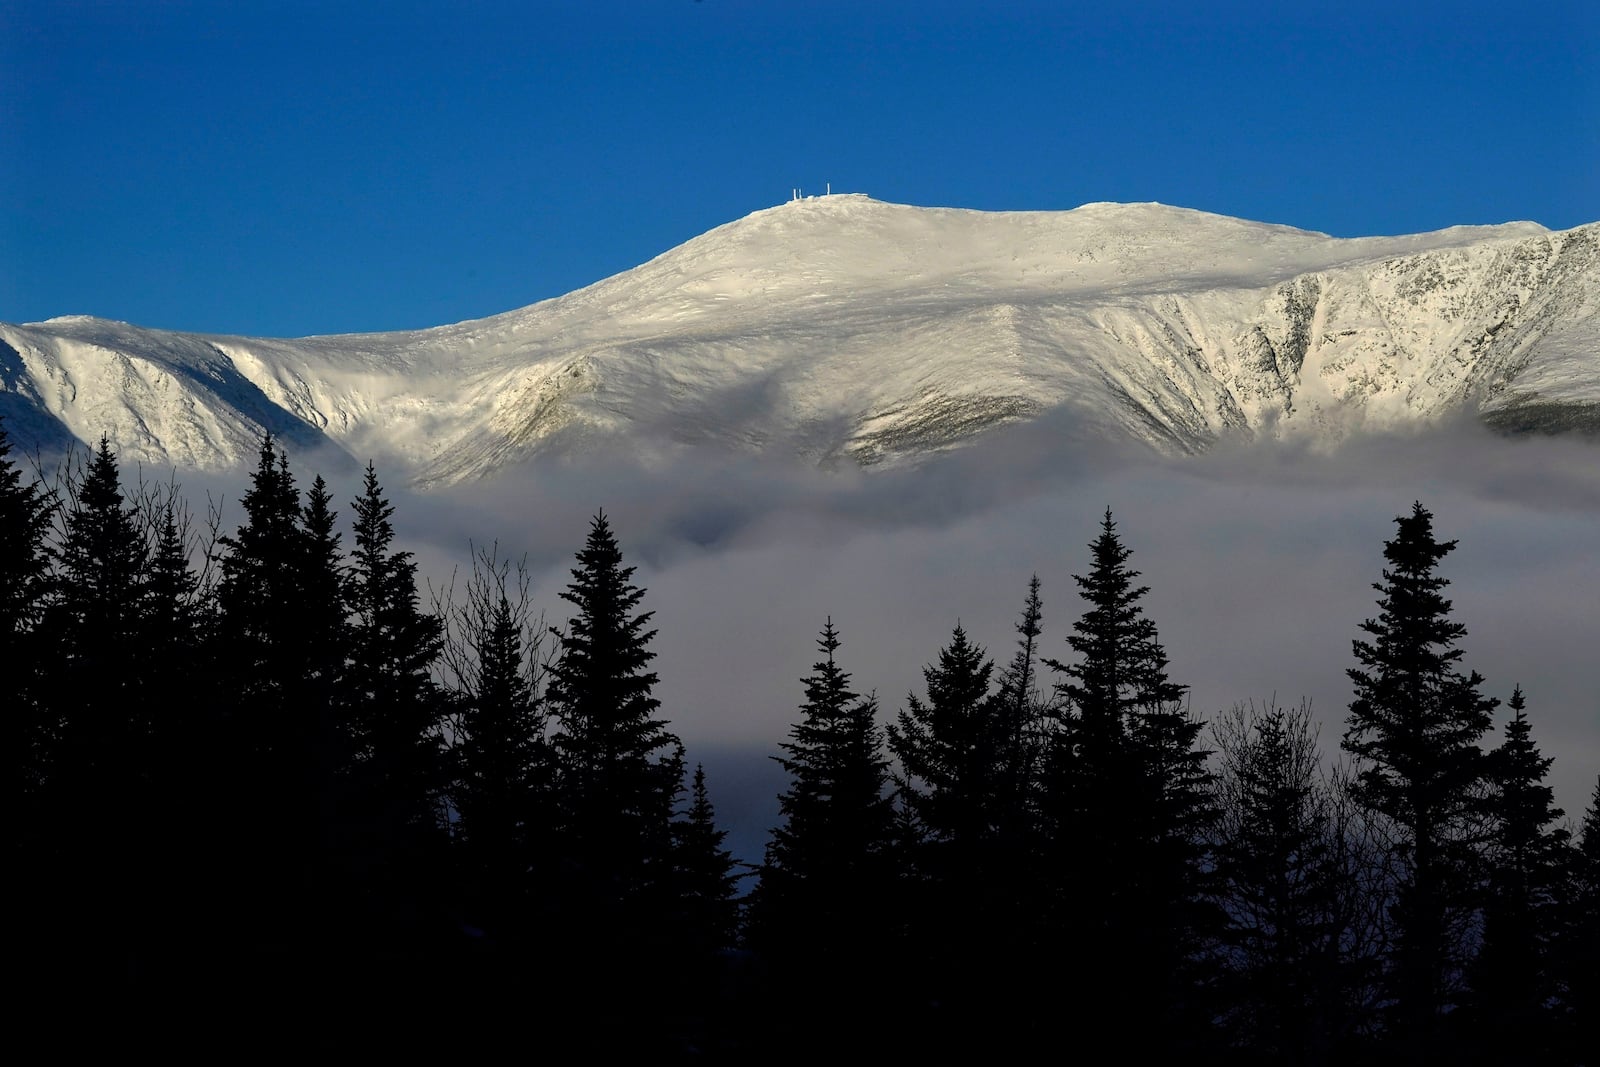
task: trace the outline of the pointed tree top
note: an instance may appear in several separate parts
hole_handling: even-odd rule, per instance
[[[840,646],[840,642],[837,629],[831,621],[831,614],[825,618],[825,624],[817,640],[817,647],[826,654],[828,666],[832,666],[834,662],[834,653]]]

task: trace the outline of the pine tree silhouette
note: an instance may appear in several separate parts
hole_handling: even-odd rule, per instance
[[[135,506],[125,506],[116,457],[105,436],[79,476],[70,476],[58,561],[57,590],[49,609],[49,627],[61,662],[56,685],[65,698],[68,720],[64,725],[64,745],[73,752],[71,761],[85,777],[113,795],[128,797],[133,769],[147,758],[149,727],[142,704],[141,589],[147,551]]]
[[[369,462],[361,496],[354,501],[354,543],[345,590],[351,615],[349,684],[356,752],[374,789],[388,793],[385,804],[400,824],[433,831],[439,818],[438,797],[443,785],[441,708],[430,671],[442,648],[442,621],[420,609],[416,584],[416,565],[411,552],[393,550],[392,508]]]
[[[1559,1027],[1552,1006],[1560,991],[1556,952],[1569,863],[1570,833],[1557,823],[1564,813],[1555,807],[1553,789],[1544,781],[1553,759],[1542,756],[1532,737],[1522,689],[1517,686],[1508,703],[1513,717],[1506,723],[1504,741],[1489,755],[1491,829],[1487,852],[1487,891],[1484,904],[1482,944],[1471,971],[1472,993],[1470,1000],[1478,1031],[1473,1042],[1481,1055],[1496,1049],[1495,1057],[1532,1064],[1559,1060]]]
[[[467,884],[468,918],[497,943],[521,944],[549,905],[539,887],[550,881],[554,847],[550,838],[556,817],[553,755],[548,742],[548,712],[539,685],[542,626],[530,618],[526,586],[508,582],[510,564],[487,552],[477,553],[464,605],[450,609],[446,659],[454,703],[452,722],[454,783],[450,796],[458,814],[457,837]]]
[[[1087,607],[1066,640],[1077,655],[1075,662],[1044,661],[1066,679],[1057,685],[1061,719],[1045,759],[1046,883],[1055,886],[1060,904],[1050,923],[1056,944],[1071,944],[1083,960],[1076,1004],[1086,1020],[1121,1020],[1150,1049],[1183,1047],[1209,1024],[1209,1008],[1200,1001],[1206,978],[1197,968],[1216,917],[1208,905],[1206,838],[1212,814],[1205,752],[1196,743],[1202,725],[1183,708],[1184,687],[1168,679],[1166,656],[1140,602],[1149,588],[1133,584],[1139,573],[1126,566],[1131,553],[1119,540],[1109,509],[1091,546],[1092,566],[1086,575],[1073,575]],[[1162,1019],[1158,1028],[1136,1024],[1136,1019]]]
[[[7,649],[7,668],[0,671],[0,702],[14,718],[19,744],[20,785],[24,808],[21,817],[24,858],[43,845],[43,812],[38,806],[54,759],[58,728],[53,705],[41,691],[38,673],[43,659],[37,627],[48,589],[51,550],[48,538],[53,498],[24,476],[11,457],[11,442],[0,419],[0,647]]]
[[[739,913],[736,894],[739,877],[732,854],[723,846],[728,832],[717,827],[715,813],[707,791],[703,766],[697,763],[689,794],[689,807],[682,818],[674,822],[676,875],[678,882],[680,937],[690,959],[703,958],[736,943]]]
[[[68,468],[54,593],[41,624],[49,640],[52,698],[59,712],[58,768],[50,792],[64,883],[54,893],[60,931],[77,940],[76,952],[119,970],[136,965],[143,904],[151,897],[148,835],[158,825],[152,798],[154,749],[151,716],[155,711],[141,639],[141,585],[147,551],[135,508],[125,504],[116,456],[105,436],[85,466]],[[109,901],[90,889],[110,870],[118,871],[124,890]]]
[[[1024,1038],[1011,1027],[997,1034],[993,1019],[1016,1006],[1022,982],[1024,940],[1018,936],[1027,870],[1018,782],[1028,769],[1017,762],[1025,757],[1024,718],[1032,713],[1025,676],[1032,663],[1015,672],[1012,691],[990,692],[993,664],[958,624],[936,663],[924,667],[927,700],[908,695],[908,706],[888,728],[889,746],[901,763],[900,792],[923,836],[908,858],[922,876],[907,914],[910,942],[907,958],[918,962],[908,981],[924,985],[923,1002],[940,1004],[939,1019],[928,1021],[945,1050],[996,1051]],[[1032,587],[1024,616],[1022,657],[1029,654],[1030,631],[1037,634],[1037,586]]]
[[[1394,1035],[1402,1047],[1420,1051],[1438,1045],[1442,1017],[1455,1002],[1459,975],[1467,959],[1466,925],[1473,918],[1475,889],[1480,877],[1476,839],[1488,766],[1479,745],[1498,700],[1480,695],[1481,676],[1458,672],[1464,626],[1450,619],[1451,602],[1442,595],[1449,582],[1436,573],[1439,563],[1457,544],[1434,539],[1431,514],[1417,502],[1410,516],[1397,517],[1397,535],[1385,544],[1378,617],[1361,624],[1369,638],[1352,642],[1358,665],[1347,672],[1356,690],[1342,747],[1358,759],[1357,797],[1392,823],[1397,837],[1395,855],[1402,868],[1393,914],[1397,940],[1389,973]]]
[[[560,637],[561,655],[550,667],[547,695],[557,727],[552,739],[559,766],[560,827],[565,853],[576,869],[575,927],[596,944],[647,956],[660,954],[669,937],[672,882],[671,819],[682,779],[682,745],[658,714],[659,702],[652,694],[658,677],[647,667],[656,654],[648,647],[656,632],[647,628],[653,613],[637,611],[645,591],[632,584],[633,567],[623,565],[621,552],[603,513],[596,516],[569,585],[560,595],[577,609]],[[642,976],[656,964],[644,963],[637,972]]]
[[[369,461],[361,495],[353,503],[354,550],[344,574],[349,654],[342,685],[352,762],[345,775],[353,800],[355,839],[342,842],[343,858],[353,876],[376,945],[425,942],[443,893],[444,844],[443,797],[447,783],[442,730],[444,703],[430,673],[442,649],[442,623],[419,607],[412,553],[393,550],[392,508]]]
[[[1020,620],[1015,624],[1017,649],[1012,660],[1000,674],[995,703],[1007,746],[1002,762],[1010,777],[1002,786],[1005,792],[1003,821],[999,829],[1001,838],[1021,845],[1033,831],[1033,808],[1049,708],[1039,690],[1037,674],[1040,661],[1038,640],[1042,633],[1042,607],[1039,578],[1035,575],[1030,578],[1029,589]]]
[[[265,966],[256,978],[272,982],[272,968],[288,966],[310,947],[337,944],[339,916],[328,905],[336,891],[340,778],[351,759],[350,738],[340,692],[348,646],[341,561],[326,486],[318,478],[303,510],[286,457],[265,437],[249,492],[241,500],[246,516],[234,535],[219,537],[217,660],[227,770],[216,784],[229,818],[218,857],[246,954]]]
[[[806,1048],[825,1044],[836,1032],[866,1027],[872,970],[889,935],[895,877],[892,845],[895,817],[874,697],[858,697],[835,657],[841,641],[829,618],[817,642],[822,657],[803,681],[806,698],[776,761],[786,770],[791,784],[778,800],[782,824],[773,830],[750,906],[749,940],[778,970],[783,1013],[812,1019],[817,1024],[795,1038]]]
[[[50,523],[51,496],[38,485],[23,478],[23,473],[11,457],[11,442],[0,418],[0,637],[8,641],[32,628],[43,605],[42,588],[48,573],[50,554],[47,539]],[[11,684],[14,678],[8,677],[1,684]]]
[[[228,816],[215,810],[206,815],[195,811],[198,797],[211,806],[220,800],[210,781],[219,753],[214,716],[212,664],[206,642],[209,614],[198,576],[191,567],[192,537],[176,486],[168,486],[163,499],[151,496],[146,535],[153,543],[144,571],[140,609],[142,687],[150,732],[151,819],[145,838],[153,874],[150,897],[143,902],[149,963],[141,978],[169,990],[197,967],[197,942],[205,942],[210,934],[191,900],[194,886],[208,884],[215,875],[209,850],[194,848],[194,841],[215,824],[223,824]],[[188,813],[181,821],[172,817],[179,811]]]
[[[921,785],[907,794],[921,822],[936,841],[958,844],[964,850],[976,851],[981,840],[994,836],[1003,769],[1000,762],[1009,740],[991,702],[990,679],[994,669],[983,648],[972,643],[958,623],[947,646],[940,651],[938,664],[923,667],[927,701],[908,693],[907,706],[887,728],[888,748],[900,761],[907,779]]]
[[[1571,872],[1568,904],[1563,908],[1562,936],[1558,957],[1564,988],[1565,1024],[1563,1028],[1568,1058],[1573,1062],[1583,1062],[1600,1043],[1600,969],[1593,964],[1600,955],[1600,776],[1597,777],[1590,803],[1581,821],[1577,845],[1570,854]]]

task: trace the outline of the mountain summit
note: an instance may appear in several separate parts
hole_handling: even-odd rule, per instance
[[[598,447],[622,436],[671,448],[700,444],[795,454],[820,464],[904,462],[957,446],[1000,424],[1063,411],[1088,433],[1176,452],[1199,452],[1224,435],[1337,438],[1358,427],[1391,428],[1473,412],[1499,428],[1600,432],[1600,222],[1556,233],[1527,221],[1390,238],[1348,239],[1155,204],[1096,203],[1058,212],[995,212],[902,206],[847,194],[794,200],[711,230],[635,268],[567,295],[493,317],[419,331],[280,340],[169,332],[81,316],[0,327],[0,410],[14,441],[48,449],[109,434],[125,459],[203,469],[237,468],[254,457],[260,432],[402,463],[421,485],[467,480],[546,454]]]

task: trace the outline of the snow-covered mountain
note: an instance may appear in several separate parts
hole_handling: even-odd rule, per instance
[[[1557,233],[1527,222],[1389,238],[1347,239],[1154,204],[1094,203],[1063,212],[991,212],[899,206],[852,194],[795,200],[719,227],[638,267],[567,295],[493,317],[420,331],[281,340],[168,332],[83,316],[0,327],[0,416],[24,448],[111,437],[126,461],[217,470],[251,464],[263,429],[297,444],[331,443],[358,458],[380,455],[426,485],[476,478],[545,453],[582,449],[625,435],[666,448],[706,443],[799,455],[816,464],[904,462],[958,445],[999,424],[1062,411],[1088,434],[1140,440],[1161,451],[1198,452],[1224,435],[1309,435],[1334,441],[1356,426],[1394,427],[1472,411],[1502,428],[1600,430],[1600,222]]]

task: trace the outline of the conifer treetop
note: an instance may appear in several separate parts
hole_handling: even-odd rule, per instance
[[[1417,501],[1410,516],[1396,517],[1397,535],[1385,544],[1382,580],[1372,586],[1379,594],[1380,616],[1365,620],[1359,628],[1371,637],[1352,641],[1358,666],[1346,671],[1356,689],[1343,747],[1364,761],[1359,783],[1368,800],[1408,822],[1469,789],[1485,773],[1477,743],[1490,726],[1490,713],[1500,702],[1477,693],[1484,680],[1475,671],[1463,675],[1455,668],[1465,651],[1456,644],[1467,632],[1464,625],[1450,617],[1452,602],[1442,594],[1450,581],[1437,573],[1438,564],[1458,543],[1434,539],[1431,514]]]
[[[640,701],[652,711],[660,704],[648,692],[658,680],[656,675],[643,669],[656,655],[647,647],[657,632],[645,629],[655,613],[648,611],[634,613],[645,593],[631,581],[636,567],[623,565],[620,549],[602,510],[594,517],[585,547],[576,554],[578,565],[571,570],[572,580],[558,595],[578,608],[562,636],[563,654],[561,663],[553,670],[558,684],[596,661],[597,657],[618,657],[609,668],[621,690],[614,695]]]
[[[1592,864],[1600,864],[1600,775],[1597,775],[1596,785],[1591,796],[1590,806],[1586,809],[1581,825],[1581,846],[1583,853]]]
[[[631,863],[629,856],[605,854],[616,849],[633,850],[641,843],[666,835],[673,805],[682,787],[682,743],[656,715],[661,702],[652,694],[658,675],[647,669],[656,654],[648,647],[656,632],[646,629],[653,613],[638,610],[645,591],[632,583],[633,567],[623,565],[621,551],[602,511],[595,516],[584,548],[577,553],[570,584],[559,594],[577,609],[559,636],[561,655],[549,668],[547,693],[558,727],[551,741],[561,760],[567,824],[577,847],[598,863]]]
[[[801,718],[791,726],[790,738],[779,745],[784,755],[772,757],[792,776],[791,786],[780,798],[780,810],[787,822],[775,832],[768,865],[789,863],[804,871],[810,861],[799,856],[816,852],[841,855],[850,864],[881,844],[888,825],[889,802],[884,792],[888,762],[882,752],[882,735],[876,723],[876,699],[860,696],[850,688],[850,674],[839,666],[834,656],[841,643],[830,616],[816,642],[823,656],[803,680],[807,700],[800,706]]]
[[[1145,616],[1140,601],[1150,588],[1133,584],[1141,573],[1126,566],[1131,554],[1118,535],[1109,507],[1103,517],[1100,534],[1090,545],[1093,565],[1086,575],[1072,575],[1088,608],[1074,623],[1066,641],[1080,659],[1070,665],[1047,659],[1046,665],[1067,677],[1057,688],[1082,718],[1100,721],[1095,730],[1118,730],[1122,719],[1137,709],[1180,700],[1185,688],[1168,680],[1154,622]]]

